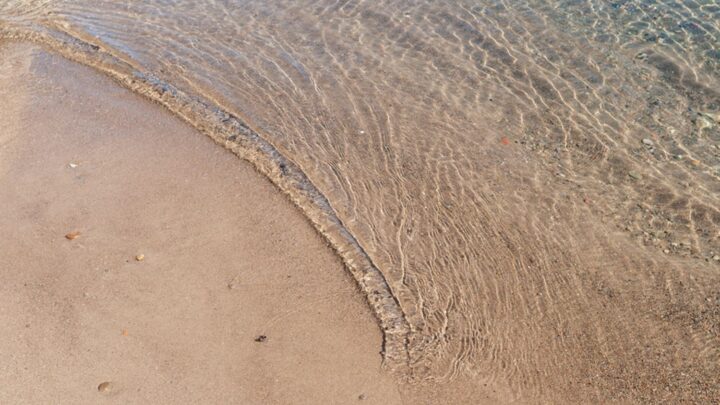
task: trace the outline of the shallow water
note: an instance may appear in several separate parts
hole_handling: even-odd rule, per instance
[[[509,383],[521,399],[557,395],[565,399],[706,400],[720,395],[720,259],[720,167],[720,5],[711,1],[297,1],[156,0],[152,1],[7,0],[0,7],[0,28],[5,36],[44,42],[67,56],[99,68],[130,87],[157,100],[251,162],[290,195],[341,254],[369,298],[385,332],[387,366],[412,381],[444,380],[475,375]]]

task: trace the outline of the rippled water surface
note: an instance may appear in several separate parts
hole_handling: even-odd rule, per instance
[[[41,41],[74,59],[99,68],[130,87],[156,99],[250,161],[290,195],[342,255],[368,297],[386,333],[386,364],[411,381],[444,381],[475,376],[507,382],[521,399],[557,394],[565,399],[676,400],[711,400],[720,394],[720,3],[706,0],[611,1],[390,1],[4,0],[0,5],[0,30],[3,36]],[[217,116],[211,123],[202,118],[203,111]]]

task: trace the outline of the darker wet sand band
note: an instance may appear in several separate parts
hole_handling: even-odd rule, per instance
[[[251,164],[289,197],[304,213],[318,232],[326,238],[350,271],[365,295],[383,331],[383,350],[384,366],[393,371],[404,369],[408,362],[407,350],[409,327],[398,301],[392,292],[384,276],[374,264],[355,238],[342,223],[325,197],[306,176],[298,166],[284,156],[271,144],[237,117],[204,100],[180,90],[149,73],[142,71],[99,47],[64,33],[37,26],[21,27],[2,25],[0,29],[0,39],[30,41],[45,47],[66,58],[98,70],[130,90],[160,104],[198,130]]]

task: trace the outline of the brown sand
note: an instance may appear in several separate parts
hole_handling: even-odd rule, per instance
[[[367,307],[339,260],[298,212],[274,187],[246,164],[158,107],[123,89],[97,73],[25,44],[2,44],[0,62],[0,204],[0,297],[0,403],[46,404],[117,403],[399,403],[397,383],[381,370],[381,335]],[[65,234],[79,232],[77,239],[68,240]],[[264,342],[255,342],[259,335],[268,336]]]

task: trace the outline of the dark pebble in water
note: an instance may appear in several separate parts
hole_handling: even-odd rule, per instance
[[[267,341],[267,336],[265,335],[260,335],[255,338],[255,342],[259,342],[261,343]]]

